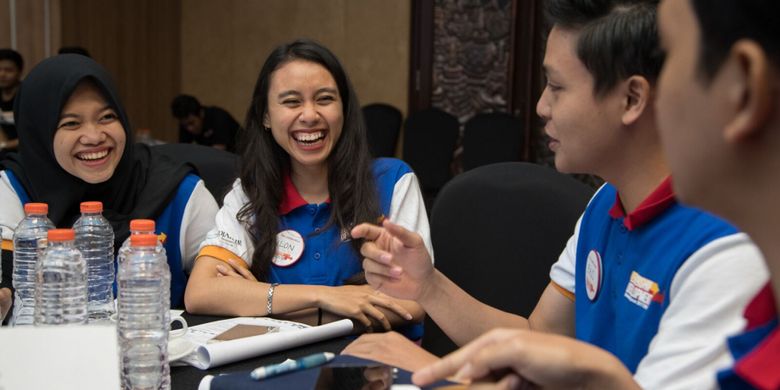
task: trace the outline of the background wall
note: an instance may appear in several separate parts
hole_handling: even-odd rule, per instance
[[[362,103],[386,102],[406,111],[408,85],[411,0],[261,0],[0,0],[0,47],[12,47],[15,35],[16,48],[25,58],[25,73],[39,61],[56,53],[60,46],[83,46],[112,73],[134,128],[149,128],[155,138],[174,142],[178,135],[177,126],[170,113],[170,100],[180,92],[192,94],[205,104],[222,106],[242,122],[262,62],[273,47],[300,37],[312,38],[326,45],[340,58],[355,86]]]
[[[25,75],[33,65],[50,55],[58,49],[60,41],[60,0],[0,0],[0,48],[9,48],[14,47],[23,57],[25,61],[25,68],[23,72]]]
[[[209,0],[189,0],[183,3],[181,15],[181,90],[197,97],[205,104],[219,105],[231,112],[238,121],[243,123],[257,76],[265,58],[274,47],[301,37],[315,39],[330,48],[343,63],[356,89],[362,104],[377,102],[391,103],[405,112],[407,104],[407,92],[409,61],[410,0],[334,0],[322,1],[300,0],[227,0],[218,2]]]
[[[176,123],[170,113],[169,104],[173,96],[178,93],[180,84],[180,67],[179,54],[180,40],[179,15],[181,7],[181,0],[136,0],[130,1],[110,0],[61,0],[62,28],[61,43],[65,46],[82,46],[88,50],[93,58],[105,66],[113,76],[133,127],[151,129],[155,137],[169,141],[175,140],[177,136]]]

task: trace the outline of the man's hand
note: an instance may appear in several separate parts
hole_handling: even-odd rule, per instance
[[[430,256],[421,236],[385,219],[381,227],[371,224],[364,223],[354,227],[351,233],[353,238],[362,238],[366,241],[361,248],[361,253],[364,257],[363,265],[368,283],[377,290],[395,298],[419,301],[420,297],[424,294],[427,283],[434,271]]]
[[[524,330],[508,329],[499,329],[489,332],[437,362],[414,373],[413,378],[414,383],[423,386],[454,375],[454,380],[471,381],[499,377],[499,388],[520,386],[524,381],[546,388],[625,389],[639,389],[638,383],[634,382],[631,374],[616,357],[606,351],[594,346],[568,337]]]
[[[364,334],[346,347],[341,353],[381,362],[382,363],[401,368],[408,371],[414,371],[421,368],[436,362],[439,358],[426,351],[402,335],[396,332],[385,332],[387,333]]]

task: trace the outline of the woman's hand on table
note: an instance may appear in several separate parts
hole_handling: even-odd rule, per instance
[[[318,296],[318,307],[331,313],[356,320],[370,330],[372,326],[372,319],[382,326],[384,330],[391,330],[391,324],[385,315],[378,307],[386,308],[407,320],[411,320],[413,315],[391,298],[367,285],[353,286],[348,285],[335,287],[324,286]]]

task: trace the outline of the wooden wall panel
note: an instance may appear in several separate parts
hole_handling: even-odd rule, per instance
[[[243,122],[254,84],[263,60],[276,45],[301,37],[312,38],[328,46],[342,61],[350,76],[362,103],[383,102],[392,104],[405,111],[407,104],[407,92],[409,53],[410,0],[330,0],[325,2],[305,0],[226,0],[217,2],[209,0],[189,0],[183,4],[181,24],[182,51],[181,82],[182,92],[197,96],[204,104],[222,106],[234,115],[239,122]]]
[[[154,137],[168,141],[175,141],[177,136],[176,124],[171,116],[169,107],[170,101],[179,90],[180,50],[180,26],[181,0],[156,1],[152,0],[61,0],[61,43],[65,46],[84,46],[96,60],[104,65],[113,75],[134,129],[150,128]]]
[[[24,58],[25,63],[24,76],[36,63],[52,54],[52,48],[58,37],[58,31],[53,31],[50,27],[58,22],[59,16],[54,14],[59,7],[59,0],[18,0],[14,1],[15,8],[13,16],[11,9],[12,0],[0,0],[0,48],[10,48],[14,46],[11,29],[13,28],[12,17],[15,21],[15,33],[16,37],[15,48]]]
[[[0,0],[0,48],[11,48],[11,25],[10,12],[9,8],[11,0]]]

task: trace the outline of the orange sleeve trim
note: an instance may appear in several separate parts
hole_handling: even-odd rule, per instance
[[[558,291],[567,298],[574,303],[575,299],[575,294],[566,289],[553,281],[551,281],[551,285]]]
[[[231,251],[221,247],[217,246],[204,246],[199,253],[196,259],[205,256],[209,256],[225,262],[232,259],[237,260],[239,264],[243,267],[248,269],[249,267],[243,259],[235,254]]]
[[[13,251],[13,241],[11,240],[2,240],[2,250]]]

